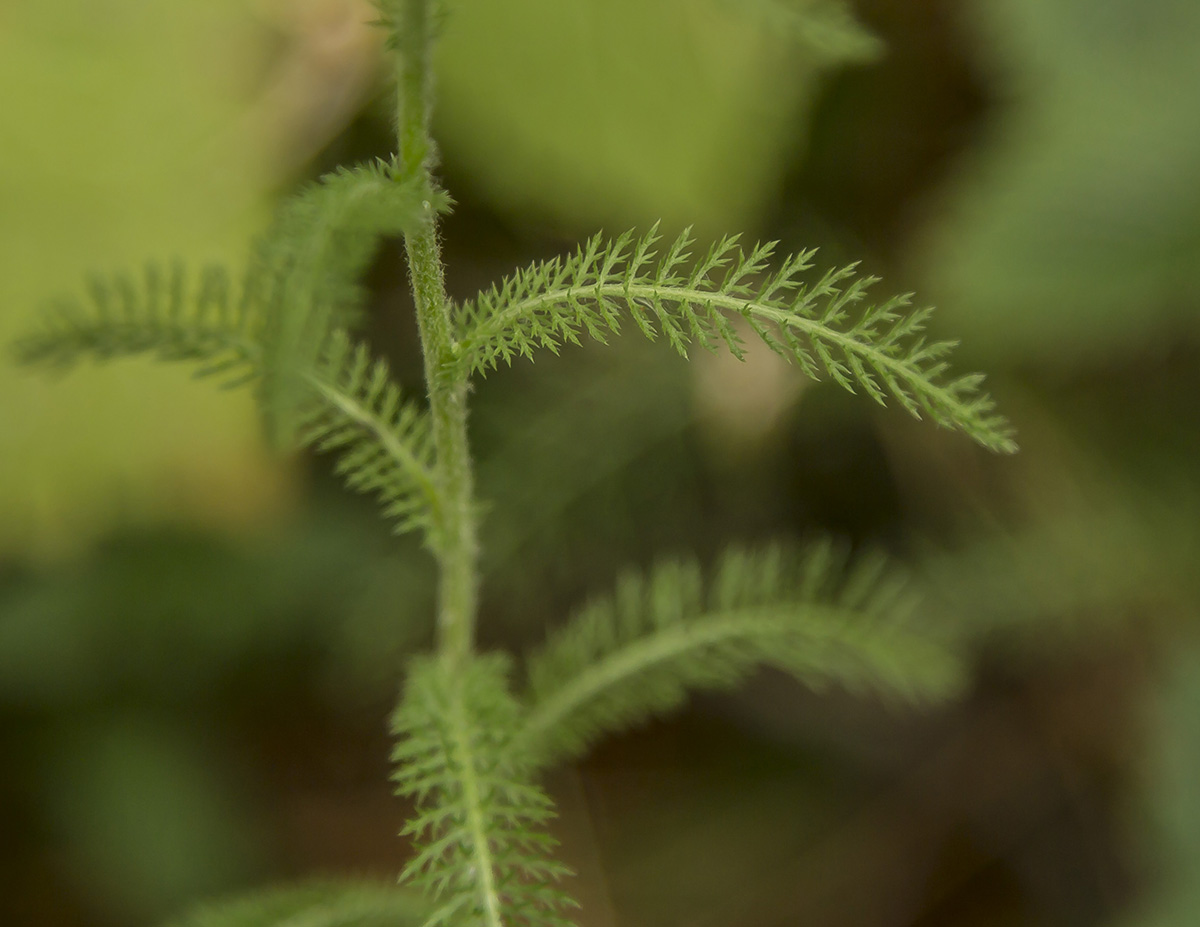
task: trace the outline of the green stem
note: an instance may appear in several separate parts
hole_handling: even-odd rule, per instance
[[[404,237],[422,347],[437,459],[436,476],[444,503],[435,532],[435,550],[440,566],[438,630],[439,650],[452,661],[467,657],[473,645],[478,579],[478,549],[473,482],[467,431],[468,380],[457,361],[460,351],[453,337],[434,210],[429,205],[418,229]],[[397,6],[402,19],[397,25],[398,131],[399,156],[402,173],[420,173],[431,190],[433,150],[429,127],[432,98],[432,0],[403,0]]]

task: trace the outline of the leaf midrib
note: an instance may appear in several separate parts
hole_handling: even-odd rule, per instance
[[[503,927],[500,910],[501,902],[495,883],[494,866],[482,809],[480,792],[476,777],[475,756],[471,741],[471,725],[466,713],[461,678],[451,682],[457,687],[453,693],[450,722],[454,749],[458,754],[458,765],[461,771],[460,782],[467,811],[466,822],[471,844],[470,852],[475,860],[473,877],[481,898],[489,927]]]
[[[835,622],[853,622],[861,616],[841,608],[813,604],[746,607],[717,612],[658,630],[651,635],[633,640],[589,666],[546,700],[535,705],[526,722],[521,739],[533,744],[585,703],[624,680],[653,666],[679,657],[686,652],[738,637],[785,635],[837,638]],[[799,626],[800,613],[825,623],[821,628]],[[785,607],[789,610],[786,615],[777,614]],[[761,614],[769,609],[773,614],[768,617]]]
[[[630,284],[620,283],[562,287],[518,302],[489,318],[462,340],[471,348],[476,348],[485,339],[499,334],[522,318],[542,308],[577,298],[665,299],[675,303],[709,304],[737,312],[748,311],[779,324],[799,329],[813,339],[820,339],[837,345],[843,352],[856,354],[876,369],[884,367],[962,422],[969,422],[990,443],[1003,451],[1013,447],[1011,440],[988,424],[966,404],[930,379],[916,366],[818,321],[797,314],[801,305],[812,305],[801,298],[790,310],[714,291],[649,284]]]

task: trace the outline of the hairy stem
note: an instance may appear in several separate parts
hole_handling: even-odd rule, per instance
[[[444,504],[436,530],[436,552],[440,565],[438,631],[440,651],[449,659],[460,659],[470,653],[473,643],[478,577],[478,548],[471,464],[467,431],[467,378],[457,371],[458,346],[454,341],[443,275],[435,212],[428,202],[418,228],[404,237],[421,341],[437,457],[437,478]],[[429,132],[432,91],[432,0],[404,0],[398,5],[402,18],[397,27],[398,141],[402,171],[422,174],[429,190],[434,188],[431,174],[433,146]]]

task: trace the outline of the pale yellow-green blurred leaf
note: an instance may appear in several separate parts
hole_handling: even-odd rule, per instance
[[[82,287],[87,271],[140,266],[147,258],[234,259],[265,215],[265,157],[258,139],[238,123],[251,92],[260,40],[244,0],[193,0],[163,4],[132,0],[24,0],[0,10],[0,250],[0,342],[8,342],[29,324],[45,299]],[[189,371],[136,362],[74,372],[60,380],[6,362],[0,370],[0,550],[49,554],[79,542],[115,519],[127,523],[183,516],[222,523],[254,519],[285,496],[281,471],[263,453],[248,393],[217,393],[210,385],[189,382]]]
[[[501,209],[539,216],[570,228],[607,224],[615,228],[665,219],[668,225],[694,224],[709,234],[753,226],[798,148],[797,117],[813,96],[817,72],[832,61],[863,57],[870,40],[828,13],[842,4],[776,4],[714,0],[519,0],[508,3],[459,0],[448,5],[440,59],[438,132],[447,161]],[[805,6],[820,7],[810,26],[825,28],[825,38],[807,36],[761,13],[772,7],[802,21]]]

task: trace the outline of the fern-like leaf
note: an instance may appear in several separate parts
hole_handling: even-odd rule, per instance
[[[630,574],[621,581],[614,596],[593,602],[557,632],[528,661],[530,713],[521,738],[522,747],[541,763],[576,757],[601,736],[633,725],[682,705],[690,688],[730,688],[761,663],[780,667],[815,689],[835,683],[853,691],[869,691],[906,699],[940,698],[953,693],[962,682],[962,668],[953,652],[933,635],[921,633],[910,620],[917,600],[906,579],[880,557],[871,557],[849,567],[829,543],[817,543],[801,553],[774,546],[758,552],[729,551],[707,583],[694,562],[674,562],[659,566],[647,576]]]
[[[380,237],[408,232],[431,210],[445,208],[447,197],[426,188],[418,178],[398,180],[393,165],[381,163],[334,171],[287,200],[255,252],[256,279],[264,312],[262,400],[269,433],[281,446],[290,443],[301,423],[299,410],[305,372],[317,363],[331,330],[349,324],[361,305],[363,293],[358,281],[376,250]]]
[[[198,376],[222,375],[226,385],[237,385],[257,377],[261,365],[260,314],[247,296],[250,286],[238,292],[224,268],[209,265],[193,280],[178,262],[165,271],[159,265],[149,264],[141,278],[125,273],[107,278],[96,276],[89,281],[86,299],[59,298],[41,316],[38,327],[17,340],[13,346],[17,362],[67,369],[86,359],[104,361],[145,354],[165,361],[199,361]]]
[[[982,375],[949,376],[946,359],[953,342],[928,342],[921,334],[932,310],[905,311],[911,297],[903,295],[859,309],[876,278],[856,275],[854,265],[829,271],[813,283],[802,283],[799,276],[812,267],[813,250],[786,258],[770,272],[774,243],[760,244],[745,254],[735,236],[724,238],[691,263],[692,238],[684,231],[657,261],[655,248],[660,240],[656,227],[638,239],[628,232],[607,243],[597,235],[570,256],[536,264],[515,274],[462,308],[458,341],[462,364],[480,373],[543,346],[556,351],[563,342],[577,343],[584,334],[601,341],[619,330],[623,311],[649,339],[662,335],[683,356],[694,342],[711,351],[723,345],[741,358],[741,342],[729,315],[740,315],[771,349],[795,362],[814,379],[826,375],[851,392],[859,388],[883,405],[888,393],[916,418],[926,414],[942,425],[960,430],[984,446],[1004,453],[1016,451],[1011,428],[982,387]]]
[[[302,380],[310,395],[300,404],[301,442],[321,452],[337,451],[335,470],[352,490],[376,495],[386,516],[394,520],[397,534],[418,528],[427,532],[434,547],[439,546],[440,498],[434,477],[435,451],[428,412],[403,399],[383,359],[372,360],[365,345],[354,345],[344,331],[334,331],[329,337],[324,355],[313,369],[302,371]]]
[[[104,360],[147,354],[163,359],[199,362],[198,375],[220,376],[228,387],[262,379],[265,366],[262,342],[265,322],[256,299],[255,281],[236,288],[222,269],[208,268],[194,285],[178,264],[165,272],[151,265],[142,280],[127,276],[92,281],[89,302],[61,301],[43,316],[41,327],[15,343],[18,360],[66,368],[85,359]],[[335,331],[328,336],[321,356],[294,371],[302,391],[295,410],[306,444],[340,453],[336,468],[351,488],[376,494],[401,531],[419,527],[434,531],[439,501],[432,474],[432,448],[427,413],[402,398],[382,361],[371,362],[366,347],[353,345],[345,332]]]
[[[453,665],[436,658],[419,658],[410,669],[403,699],[393,718],[393,729],[400,739],[393,753],[397,792],[416,801],[417,813],[403,831],[412,836],[419,852],[403,872],[402,879],[427,892],[437,907],[425,927],[496,927],[520,925],[555,927],[566,924],[563,912],[572,903],[555,884],[568,871],[548,854],[555,844],[541,829],[553,813],[550,799],[531,781],[532,769],[513,747],[522,709],[507,689],[507,659],[493,654]]]

